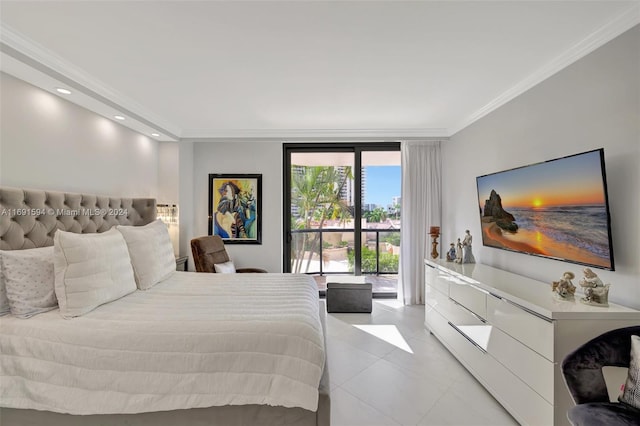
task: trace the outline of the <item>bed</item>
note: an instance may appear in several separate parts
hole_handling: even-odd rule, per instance
[[[324,330],[324,314],[318,307],[318,297],[313,280],[305,276],[286,274],[208,274],[189,272],[175,272],[148,289],[134,291],[71,319],[63,318],[64,304],[26,319],[9,315],[0,317],[1,384],[0,413],[2,425],[44,424],[51,425],[151,425],[176,424],[205,425],[328,425],[330,420],[330,401]],[[77,233],[112,233],[116,225],[150,227],[156,216],[154,199],[123,199],[22,189],[0,188],[0,250],[18,250],[52,246],[56,230]]]

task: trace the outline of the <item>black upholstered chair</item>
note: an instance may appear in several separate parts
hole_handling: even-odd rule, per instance
[[[640,425],[640,410],[626,404],[617,402],[610,402],[602,370],[602,366],[630,367],[631,335],[640,335],[640,325],[613,330],[605,333],[584,344],[566,357],[562,364],[562,371],[569,391],[576,405],[569,410],[567,414],[569,419],[574,426],[603,425]]]

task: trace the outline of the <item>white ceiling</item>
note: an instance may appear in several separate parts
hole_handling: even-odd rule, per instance
[[[378,1],[295,1],[283,2],[261,1],[44,1],[4,1],[0,3],[2,70],[51,91],[62,84],[75,92],[67,98],[108,117],[118,110],[127,116],[126,124],[144,133],[159,131],[161,140],[264,137],[293,139],[333,137],[398,138],[450,135],[640,22],[640,1]]]

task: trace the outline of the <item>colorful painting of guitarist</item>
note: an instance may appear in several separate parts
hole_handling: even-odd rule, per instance
[[[260,211],[261,175],[210,175],[210,234],[218,235],[227,242],[260,243]]]

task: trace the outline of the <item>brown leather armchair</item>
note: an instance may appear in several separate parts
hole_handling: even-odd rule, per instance
[[[192,239],[190,243],[197,273],[198,272],[216,273],[214,265],[224,263],[230,260],[229,256],[225,248],[223,240],[218,236],[205,236]],[[258,268],[237,268],[236,273],[266,273],[266,270]]]

